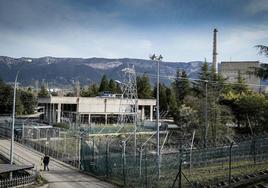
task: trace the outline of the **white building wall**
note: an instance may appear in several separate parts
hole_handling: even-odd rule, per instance
[[[50,96],[52,97],[44,98],[40,98],[38,99],[38,103],[43,105],[46,107],[45,108],[52,106],[56,106],[61,108],[64,104],[72,104],[77,105],[77,109],[76,112],[80,114],[88,114],[90,118],[91,113],[92,114],[105,114],[103,115],[112,114],[119,114],[127,109],[128,112],[131,112],[131,108],[130,105],[133,105],[134,102],[130,104],[126,104],[128,100],[122,100],[119,98],[113,98],[91,97],[70,97]],[[148,106],[150,109],[150,120],[154,119],[153,118],[153,108],[156,104],[156,100],[154,99],[138,99],[138,106],[142,106],[143,107]],[[53,109],[47,108],[51,111],[48,112],[54,111],[51,113],[56,114],[56,108],[51,108]],[[58,108],[57,111],[57,116],[59,116],[62,110]],[[53,118],[53,121],[55,121],[59,122],[60,118],[61,117],[56,117],[58,118]],[[144,114],[140,115],[144,118]],[[144,110],[141,112],[144,113]]]

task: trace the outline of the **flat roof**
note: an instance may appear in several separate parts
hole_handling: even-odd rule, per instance
[[[107,100],[111,102],[116,102],[119,104],[122,99],[121,98],[107,97],[109,98],[103,97],[75,97],[57,96],[51,96],[49,97],[44,97],[38,98],[38,103],[40,104],[45,103],[49,103],[56,104],[54,103],[69,104],[75,104],[88,103],[86,104],[94,103],[103,104],[103,101]],[[138,99],[138,105],[156,105],[156,99]],[[128,100],[124,98],[123,100]]]
[[[257,63],[257,64],[261,62],[258,61],[222,61],[221,64],[230,63]]]

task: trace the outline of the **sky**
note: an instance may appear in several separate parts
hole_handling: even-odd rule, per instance
[[[260,55],[254,46],[258,44],[268,45],[268,0],[0,0],[0,55],[15,57],[43,57],[43,56],[88,58],[93,57],[118,58],[132,58],[149,59],[149,55],[153,53],[162,55],[165,61],[187,62],[206,59],[212,62],[212,43],[213,29],[218,28],[218,61],[258,60],[262,62],[268,62],[268,57]]]

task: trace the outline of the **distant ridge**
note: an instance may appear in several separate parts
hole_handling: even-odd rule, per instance
[[[37,80],[40,82],[43,80],[56,86],[72,85],[77,80],[83,85],[86,85],[99,82],[103,74],[106,74],[109,79],[115,79],[122,80],[122,74],[121,70],[130,65],[134,65],[138,75],[145,73],[152,75],[156,74],[156,64],[149,60],[125,58],[118,59],[104,58],[61,58],[46,56],[48,57],[35,58],[31,58],[33,63],[24,65],[19,78],[19,82],[24,85],[34,85],[34,81]],[[167,77],[172,77],[176,75],[177,69],[186,70],[190,78],[197,78],[202,62],[200,61],[193,61],[191,62],[161,62],[160,68],[161,82],[170,83]],[[13,58],[5,56],[0,56],[0,77],[7,82],[14,82],[16,72],[26,58]],[[154,83],[155,78],[151,78],[151,82]]]

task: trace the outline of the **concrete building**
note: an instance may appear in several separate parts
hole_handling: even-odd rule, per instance
[[[45,98],[38,98],[38,105],[44,107],[44,121],[50,124],[66,121],[79,122],[80,124],[103,123],[116,123],[118,115],[123,111],[127,114],[133,114],[133,105],[127,104],[128,100],[112,97],[66,97],[52,96]],[[138,99],[139,116],[141,120],[150,119],[148,120],[153,120],[153,110],[156,103],[156,99]]]
[[[247,73],[250,72],[254,71],[254,67],[259,67],[260,64],[259,61],[230,61],[228,62],[221,62],[220,71],[221,75],[228,79],[227,80],[227,81],[232,83],[237,81],[238,74],[239,70],[241,75],[245,80],[246,84],[248,84],[252,89],[257,90],[259,89],[260,82],[260,78],[252,74]]]

